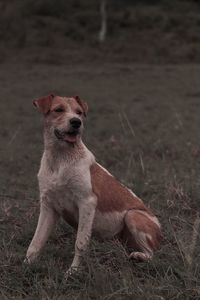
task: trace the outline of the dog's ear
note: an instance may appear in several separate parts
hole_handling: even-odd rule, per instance
[[[78,104],[82,107],[85,118],[88,112],[88,106],[86,102],[79,98],[81,97],[78,96],[76,96],[74,97]]]
[[[50,94],[50,95],[39,98],[33,101],[33,105],[35,106],[45,115],[49,112],[52,102],[52,101],[55,96],[54,94]]]

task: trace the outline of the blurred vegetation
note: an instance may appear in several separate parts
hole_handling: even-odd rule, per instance
[[[108,26],[108,31],[105,44],[100,46],[98,42],[98,35],[101,20],[100,13],[100,1],[85,0],[42,0],[38,1],[30,0],[18,0],[12,1],[0,0],[0,7],[1,14],[0,21],[0,32],[1,48],[4,47],[23,49],[27,47],[51,47],[67,49],[72,42],[75,47],[88,47],[88,54],[95,49],[104,54],[110,52],[114,55],[121,55],[133,61],[162,62],[200,62],[200,55],[199,51],[200,47],[200,1],[196,0],[176,0],[172,1],[162,0],[107,0]]]

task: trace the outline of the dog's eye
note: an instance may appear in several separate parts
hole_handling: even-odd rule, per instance
[[[76,114],[81,115],[82,115],[82,111],[81,110],[77,110],[76,113]]]
[[[57,107],[59,108],[56,108],[55,107],[54,112],[59,112],[57,113],[64,112],[64,109],[61,107]]]

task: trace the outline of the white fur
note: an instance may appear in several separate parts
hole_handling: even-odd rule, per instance
[[[108,175],[113,177],[113,175],[106,169],[101,165],[98,163],[97,163],[99,167],[105,171]]]
[[[126,213],[126,211],[121,212],[101,213],[100,211],[96,210],[96,212],[93,225],[93,230],[96,235],[103,239],[111,238],[113,237],[121,231],[124,225],[124,217]]]
[[[126,187],[126,188],[134,197],[138,198],[134,192],[130,189]]]
[[[138,199],[136,200],[140,200],[138,201],[143,202],[133,191],[125,186],[126,189],[136,198]]]
[[[34,237],[28,249],[26,258],[28,262],[32,262],[38,255],[49,235],[56,221],[56,215],[61,215],[65,209],[73,215],[78,224],[78,230],[75,248],[75,256],[71,268],[77,268],[79,264],[79,257],[81,256],[81,252],[85,250],[90,239],[93,221],[95,213],[97,200],[92,191],[90,172],[90,166],[94,161],[94,157],[88,149],[83,145],[84,151],[84,157],[73,161],[69,161],[64,157],[60,157],[52,166],[51,164],[53,159],[48,151],[44,151],[38,176],[40,192],[40,199],[41,205],[39,221]]]
[[[96,196],[93,194],[92,189],[90,173],[90,167],[95,161],[94,157],[90,151],[82,144],[84,150],[84,154],[83,158],[72,161],[65,158],[58,154],[57,160],[48,150],[45,150],[41,161],[41,166],[38,175],[40,194],[41,210],[38,225],[35,234],[27,252],[27,261],[32,262],[38,255],[56,222],[58,216],[62,215],[65,210],[71,214],[78,225],[77,239],[75,246],[75,255],[70,269],[68,274],[78,267],[82,253],[87,248],[92,232],[96,235],[103,239],[110,238],[116,235],[122,230],[124,223],[124,218],[126,211],[120,212],[101,213],[96,207],[97,201]],[[101,166],[99,166],[103,169],[110,175],[110,173]]]

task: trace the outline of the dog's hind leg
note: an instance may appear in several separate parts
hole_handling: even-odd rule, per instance
[[[125,218],[125,226],[123,239],[126,243],[129,249],[132,251],[129,256],[130,258],[134,258],[138,260],[143,260],[143,261],[151,259],[153,255],[153,251],[157,248],[162,236],[159,223],[156,217],[152,213],[148,211],[136,210],[132,209],[127,212]]]

